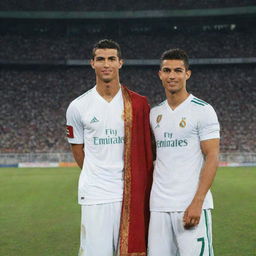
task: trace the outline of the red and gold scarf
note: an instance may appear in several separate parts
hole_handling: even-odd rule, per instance
[[[124,190],[120,229],[120,256],[146,256],[147,248],[147,241],[149,217],[149,198],[152,181],[152,173],[153,167],[151,141],[151,136],[149,118],[149,113],[150,109],[146,97],[141,96],[138,94],[127,89],[126,87],[122,86],[122,91],[124,103],[125,142],[124,155]]]

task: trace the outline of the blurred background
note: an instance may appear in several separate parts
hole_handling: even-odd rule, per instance
[[[93,44],[102,38],[111,38],[120,44],[125,64],[121,71],[121,83],[147,97],[152,107],[164,100],[164,91],[158,78],[159,60],[161,53],[170,48],[181,48],[188,52],[191,62],[192,76],[188,83],[189,91],[213,106],[217,112],[221,126],[221,142],[222,164],[229,162],[249,163],[256,162],[256,142],[255,137],[256,113],[256,75],[256,6],[254,0],[239,1],[235,0],[199,0],[195,2],[190,0],[178,1],[141,1],[109,0],[105,1],[85,0],[42,0],[38,1],[26,0],[0,0],[0,75],[1,97],[1,122],[0,126],[1,138],[0,142],[1,164],[6,166],[28,161],[73,162],[70,149],[65,137],[65,113],[69,103],[75,98],[95,85],[95,74],[88,64]]]
[[[164,92],[158,77],[159,59],[162,52],[170,48],[181,48],[189,53],[192,75],[188,82],[188,88],[191,93],[209,103],[216,109],[221,126],[221,166],[237,166],[220,168],[212,188],[216,208],[213,212],[213,232],[215,256],[255,256],[255,219],[256,205],[252,202],[255,195],[256,163],[256,46],[256,0],[184,0],[180,1],[168,0],[117,0],[98,1],[94,0],[0,0],[0,7],[0,140],[0,168],[0,178],[1,183],[0,190],[0,256],[70,256],[77,255],[79,244],[80,220],[80,209],[77,203],[77,183],[80,171],[78,167],[68,168],[63,167],[75,165],[66,136],[65,112],[71,101],[95,85],[95,75],[89,64],[90,55],[93,44],[102,38],[110,38],[120,43],[125,64],[121,70],[121,83],[147,97],[152,107],[165,99]]]

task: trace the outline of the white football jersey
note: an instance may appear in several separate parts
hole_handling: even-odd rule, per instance
[[[151,127],[156,140],[157,156],[154,172],[153,184],[151,192],[150,207],[150,211],[184,211],[190,204],[194,196],[198,186],[200,172],[204,162],[204,158],[200,146],[200,141],[216,138],[219,138],[219,125],[217,116],[212,106],[190,94],[188,98],[172,111],[166,100],[159,105],[151,109],[150,116]],[[212,192],[208,191],[203,206],[204,209],[208,209],[213,208]]]
[[[84,144],[84,148],[85,158],[79,180],[78,197],[78,203],[87,205],[122,201],[123,189],[123,173],[124,163],[123,159],[124,145],[124,126],[123,113],[124,109],[122,93],[120,89],[114,98],[109,102],[102,98],[97,91],[96,86],[73,101],[72,101],[67,110],[66,118],[67,120],[68,141],[72,144]]]

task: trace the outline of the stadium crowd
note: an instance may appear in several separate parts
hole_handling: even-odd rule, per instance
[[[140,10],[183,9],[214,8],[234,7],[243,6],[247,6],[255,4],[255,0],[242,0],[244,1],[236,0],[197,0],[196,3],[192,0],[174,1],[175,0],[170,1],[162,0],[155,1],[129,0],[131,1],[121,0],[117,1],[113,0],[104,1],[86,0],[64,0],[60,1],[44,0],[37,1],[29,0],[0,0],[0,10],[7,11],[74,11],[113,11],[130,10],[128,11]]]
[[[0,152],[69,152],[69,146],[65,138],[65,112],[69,102],[95,85],[93,70],[88,67],[74,67],[72,68],[37,69],[33,70],[2,68],[0,72],[1,95],[1,122],[0,126],[1,136],[1,147]],[[255,82],[256,65],[233,66],[235,65],[225,66],[221,65],[212,67],[192,66],[192,76],[188,83],[190,92],[213,105],[218,114],[221,127],[221,152],[256,152],[255,132],[256,120],[256,106],[255,101],[256,97]],[[148,97],[151,106],[158,104],[164,99],[164,92],[157,75],[158,67],[124,67],[121,71],[121,81],[130,88]]]
[[[241,32],[237,31],[227,32],[216,32],[189,33],[170,32],[168,36],[160,34],[152,39],[152,35],[132,35],[112,36],[111,38],[119,42],[122,48],[124,58],[129,59],[151,59],[155,58],[159,59],[162,49],[175,48],[179,47],[186,50],[189,54],[191,58],[217,58],[246,57],[256,56],[256,47],[254,47],[256,40],[256,33]],[[45,36],[19,35],[7,34],[5,35],[0,35],[0,59],[11,60],[43,60],[86,59],[90,59],[91,47],[92,43],[102,39],[102,34],[98,35],[82,36]],[[106,33],[105,37],[109,37]]]
[[[220,26],[202,21],[202,23],[178,22],[177,26],[164,19],[150,22],[145,19],[140,23],[131,21],[127,22],[123,21],[119,23],[108,21],[98,26],[99,31],[95,22],[54,22],[49,19],[42,21],[19,21],[4,19],[0,27],[0,64],[0,73],[1,95],[0,152],[71,152],[65,138],[65,113],[70,101],[83,93],[95,84],[93,70],[89,67],[63,67],[57,66],[46,67],[33,66],[27,67],[23,64],[27,61],[47,62],[72,59],[83,60],[90,58],[92,44],[103,38],[111,38],[119,42],[122,49],[124,59],[159,59],[163,49],[174,48],[178,47],[186,50],[191,58],[227,58],[256,57],[256,48],[254,47],[256,36],[254,23],[246,24],[246,20],[241,19],[237,24],[226,23],[225,17],[220,22]],[[256,120],[255,114],[256,108],[255,104],[256,92],[253,86],[256,82],[255,73],[256,69],[255,64],[245,64],[238,66],[231,65],[207,66],[192,66],[193,74],[189,84],[192,93],[213,105],[218,113],[222,129],[221,152],[256,152],[255,133]],[[69,0],[57,1],[42,0],[38,1],[26,0],[22,1],[12,0],[1,0],[0,5],[0,11],[80,11],[139,10],[211,8],[253,5],[253,0],[240,1],[236,0],[198,0],[196,6],[192,0],[178,1],[126,1],[122,0],[116,1]],[[151,106],[158,104],[164,99],[164,93],[157,75],[158,67],[138,67],[124,66],[121,72],[121,81],[130,88],[148,97]],[[20,67],[7,65],[9,61],[16,61],[20,63]]]

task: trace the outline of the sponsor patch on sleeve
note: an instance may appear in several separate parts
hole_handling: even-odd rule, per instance
[[[66,134],[68,138],[74,138],[74,136],[73,127],[68,125],[66,127]]]

